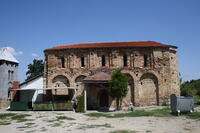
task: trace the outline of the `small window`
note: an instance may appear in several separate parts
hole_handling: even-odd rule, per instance
[[[144,58],[144,67],[147,67],[148,65],[148,57],[145,53]]]
[[[106,64],[105,55],[102,55],[102,66],[105,66]]]
[[[127,57],[126,53],[123,57],[123,61],[124,67],[128,66],[127,60],[128,62]]]
[[[10,76],[11,72],[9,69],[8,74],[8,80],[12,79],[10,78],[11,74]]]
[[[14,71],[11,71],[11,79],[13,82],[14,76]]]
[[[81,67],[85,67],[85,61],[84,57],[81,57]]]
[[[61,67],[64,68],[65,68],[65,58],[63,56],[61,59]]]

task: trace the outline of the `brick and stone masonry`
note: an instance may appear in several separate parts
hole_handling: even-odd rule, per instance
[[[84,82],[84,79],[90,79],[92,76],[97,75],[102,72],[108,75],[111,75],[112,71],[116,69],[120,69],[127,75],[129,83],[129,88],[127,96],[123,98],[122,106],[127,107],[132,102],[136,106],[161,105],[164,101],[169,99],[170,94],[174,93],[180,96],[180,85],[178,65],[177,50],[176,46],[162,44],[152,41],[141,41],[139,42],[120,42],[98,43],[88,43],[68,45],[58,46],[51,48],[45,50],[45,64],[44,87],[56,87],[73,86],[77,87],[77,96],[81,94],[84,88],[87,88],[87,107],[93,109],[97,109],[101,107],[109,107],[107,108],[115,107],[115,101],[109,95],[109,87],[108,82],[101,82],[101,76],[98,82],[91,80],[91,82]],[[70,91],[66,91],[55,92],[58,94],[69,95]]]

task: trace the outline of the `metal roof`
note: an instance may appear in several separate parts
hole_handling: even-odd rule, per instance
[[[19,62],[10,52],[7,47],[4,47],[0,49],[0,60],[11,61],[9,62],[19,63]]]

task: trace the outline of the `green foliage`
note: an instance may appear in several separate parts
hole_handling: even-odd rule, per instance
[[[43,60],[40,60],[34,59],[32,64],[29,64],[28,67],[28,71],[26,73],[27,76],[26,81],[30,79],[39,75],[44,72],[44,64]]]
[[[186,95],[193,95],[191,96],[199,95],[200,97],[200,79],[196,80],[187,81],[181,84],[181,95],[185,96]]]
[[[84,107],[84,95],[83,94],[81,95],[77,98],[78,100],[77,107],[76,108],[76,112],[83,113],[85,112]]]
[[[200,96],[195,96],[194,98],[195,104],[200,105]]]
[[[111,78],[110,82],[109,80],[110,90],[111,88],[110,92],[110,96],[115,99],[116,97],[117,103],[117,108],[119,111],[119,109],[121,105],[121,103],[120,103],[122,99],[122,98],[126,96],[128,91],[128,80],[125,74],[124,74],[118,69],[114,71],[113,72]]]

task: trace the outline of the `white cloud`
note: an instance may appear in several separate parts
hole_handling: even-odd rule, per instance
[[[20,55],[24,54],[23,53],[22,51],[17,51],[13,48],[8,46],[9,47],[3,47],[5,48],[13,55],[15,56]],[[2,47],[2,49],[3,49],[3,48]]]
[[[32,53],[32,57],[38,58],[40,56],[34,53]]]

